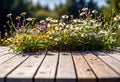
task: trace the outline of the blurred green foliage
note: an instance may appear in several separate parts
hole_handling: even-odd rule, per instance
[[[107,6],[108,7],[102,7],[101,10],[107,22],[108,21],[109,21],[111,17],[116,16],[114,15],[120,14],[120,0],[106,0]],[[106,11],[107,11],[107,12],[106,13]]]
[[[32,16],[37,18],[39,19],[43,19],[49,16],[51,17],[58,18],[62,15],[65,14],[70,14],[68,15],[72,14],[76,17],[78,17],[78,10],[80,10],[84,7],[87,7],[92,10],[94,9],[98,9],[96,1],[95,3],[94,0],[90,0],[86,2],[86,0],[66,0],[66,3],[64,4],[61,3],[60,5],[56,5],[55,9],[53,10],[55,11],[52,11],[50,10],[48,5],[44,6],[46,7],[40,6],[42,5],[38,3],[33,5],[32,0],[1,0],[0,3],[1,7],[0,5],[0,12],[13,13],[15,17],[16,16],[18,15],[22,12],[27,12],[28,17],[29,16]],[[114,14],[116,13],[113,11],[117,11],[115,12],[118,13],[120,8],[120,0],[106,0],[106,1],[108,5],[107,7],[102,7],[101,10],[103,14],[104,14],[106,18],[109,18],[112,12]],[[3,18],[2,15],[1,18]],[[112,10],[113,9],[115,10]]]

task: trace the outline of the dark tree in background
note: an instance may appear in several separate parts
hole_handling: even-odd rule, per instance
[[[79,17],[78,12],[79,9],[80,11],[83,7],[87,7],[92,10],[94,9],[98,9],[96,2],[93,1],[95,0],[89,0],[87,3],[86,0],[67,0],[65,5],[61,5],[58,7],[56,7],[55,11],[56,9],[56,13],[57,11],[60,16],[64,14],[69,14],[70,15],[71,14],[75,16],[73,17]]]
[[[78,9],[81,9],[86,6],[86,4],[85,0],[75,0],[76,5]]]
[[[9,12],[10,14],[11,8],[11,7],[14,2],[13,0],[0,0],[0,26],[1,38],[4,38],[5,34],[5,29],[6,27],[5,27],[7,19],[6,16]],[[9,28],[7,28],[7,29],[8,29]]]
[[[28,12],[29,15],[29,11],[27,5],[27,1],[25,0],[14,0],[14,1],[11,12],[15,15],[18,15],[22,12]]]
[[[95,0],[91,0],[87,3],[87,7],[92,10],[94,9],[98,9],[97,4],[98,3],[93,1]]]
[[[0,38],[4,38],[5,36],[5,32],[6,30],[9,35],[9,29],[10,29],[7,25],[6,23],[8,19],[6,16],[8,15],[6,14],[12,13],[13,14],[12,17],[14,18],[19,14],[24,11],[28,12],[29,14],[28,10],[27,6],[26,8],[27,4],[25,4],[25,0],[0,0],[0,27],[1,37]]]

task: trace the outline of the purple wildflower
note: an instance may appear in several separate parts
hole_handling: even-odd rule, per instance
[[[22,31],[21,26],[21,24],[19,23],[17,23],[17,27],[20,32]]]
[[[41,32],[45,31],[46,29],[46,24],[39,24],[38,26],[38,30],[39,28]]]

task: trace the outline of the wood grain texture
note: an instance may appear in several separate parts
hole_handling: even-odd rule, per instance
[[[22,63],[27,57],[28,59],[28,56],[15,56],[15,57],[10,59],[10,60],[5,62],[5,63],[0,65],[0,82],[4,82],[4,78],[12,71],[17,67],[18,67],[18,65]]]
[[[92,71],[92,70],[89,66],[84,58],[81,54],[81,53],[72,52],[72,54],[74,61],[77,75],[78,82],[96,82],[96,78],[93,72]]]
[[[102,52],[97,52],[99,51],[93,53],[97,54],[96,55],[106,63],[108,64],[106,65],[108,65],[118,73],[120,74],[120,61],[119,61],[114,58],[109,56],[109,55]]]
[[[0,52],[8,51],[10,48],[5,46],[0,46]]]
[[[48,52],[45,58],[38,71],[37,70],[37,74],[35,76],[35,82],[54,82],[56,72],[57,66],[58,61],[57,63],[58,59],[58,52]]]
[[[5,55],[8,54],[13,54],[13,53],[7,50],[0,52],[0,57]]]
[[[41,53],[38,55],[39,54],[35,55],[37,54],[33,54],[24,62],[17,68],[11,73],[7,76],[7,82],[32,82],[33,80],[34,75],[37,70],[37,69],[41,63],[45,55],[45,53]]]
[[[0,46],[0,50],[5,49],[11,49],[7,46]]]
[[[84,53],[83,53],[85,58],[92,69],[96,75],[98,79],[98,82],[120,82],[120,76],[115,72],[107,65],[101,60],[97,57],[91,53],[90,52],[86,52]]]
[[[120,61],[120,52],[116,51],[104,51],[105,53],[116,59]]]
[[[72,58],[70,53],[66,52],[61,52],[60,54],[58,68],[56,78],[56,82],[76,82],[76,76],[74,67]]]
[[[0,57],[0,64],[1,64],[6,61],[15,56],[15,54],[9,54],[11,53],[7,54],[3,56]]]
[[[32,53],[26,53],[22,56],[23,55],[17,55],[12,53],[8,51],[9,49],[9,47],[1,47],[0,45],[0,82],[120,82],[120,52],[118,51],[94,51],[72,52],[72,54],[69,52],[59,52],[61,53],[55,52],[48,52],[46,56],[45,53],[46,52],[34,54]]]

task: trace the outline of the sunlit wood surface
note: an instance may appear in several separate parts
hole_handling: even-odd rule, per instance
[[[120,51],[110,50],[112,51],[76,51],[72,52],[68,51],[64,52],[54,51],[41,52],[33,53],[28,53],[16,54],[9,51],[9,47],[2,47],[1,45],[0,50],[0,82],[120,82]]]

